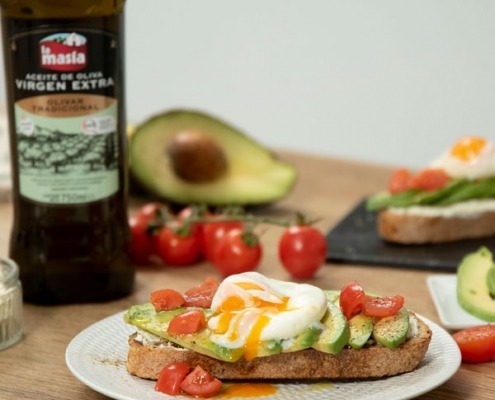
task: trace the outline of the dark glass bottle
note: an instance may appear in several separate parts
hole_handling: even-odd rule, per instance
[[[133,289],[134,272],[128,253],[130,236],[127,220],[127,166],[124,91],[123,28],[124,0],[0,0],[2,22],[13,184],[14,221],[10,245],[10,256],[18,263],[25,301],[34,303],[52,304],[106,301],[128,295]]]

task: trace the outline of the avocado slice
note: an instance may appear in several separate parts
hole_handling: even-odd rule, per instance
[[[388,348],[393,349],[397,347],[401,344],[406,341],[409,328],[409,317],[408,310],[404,307],[396,314],[389,317],[384,317],[375,322],[372,334],[373,339],[378,343]]]
[[[191,308],[178,308],[173,310],[157,312],[151,303],[145,303],[145,304],[132,306],[124,315],[124,322],[130,324],[183,347],[211,357],[225,361],[232,362],[236,361],[244,355],[246,349],[230,349],[216,344],[210,340],[210,330],[204,330],[193,335],[174,336],[167,333],[167,328],[173,317]],[[302,350],[310,347],[318,338],[323,329],[319,324],[309,326],[304,332],[294,338],[286,341],[274,340],[261,341],[254,354],[252,349],[250,356],[257,357],[271,356],[283,352],[290,352]],[[202,309],[206,317],[211,316],[211,310],[207,309]]]
[[[332,354],[338,354],[348,343],[350,336],[350,329],[346,318],[338,306],[334,302],[329,300],[327,310],[321,322],[326,326],[326,329],[321,333],[319,338],[312,346],[315,350]]]
[[[492,253],[485,247],[481,247],[475,252],[469,254],[464,257],[458,267],[457,272],[457,298],[460,306],[469,313],[483,320],[490,322],[495,322],[495,299],[490,295],[490,291],[488,283],[489,276],[489,272],[493,267],[493,260]]]
[[[124,315],[124,321],[139,328],[186,348],[211,357],[225,361],[234,362],[241,358],[245,349],[229,349],[218,345],[212,342],[209,337],[209,331],[205,330],[193,335],[174,336],[167,333],[167,328],[171,320],[177,315],[187,310],[187,308],[179,308],[168,311],[157,312],[151,303],[144,303],[146,304],[132,306]],[[207,318],[211,311],[207,309],[203,309]]]
[[[371,336],[374,328],[373,322],[373,318],[360,313],[351,318],[348,322],[349,323],[350,331],[349,345],[355,349],[360,349],[367,343]]]
[[[253,205],[270,203],[286,196],[296,182],[296,170],[291,164],[278,160],[272,152],[239,130],[222,121],[204,113],[188,110],[172,110],[152,117],[137,127],[130,137],[129,148],[131,178],[146,192],[177,204],[199,203],[216,206],[221,205]]]

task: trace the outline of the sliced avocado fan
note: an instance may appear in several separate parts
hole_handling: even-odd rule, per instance
[[[292,165],[277,159],[272,152],[232,126],[209,115],[200,112],[187,110],[172,110],[155,116],[138,126],[131,136],[129,148],[131,176],[143,190],[155,196],[179,204],[201,203],[209,205],[253,205],[270,203],[285,197],[294,185],[296,178],[296,170]]]

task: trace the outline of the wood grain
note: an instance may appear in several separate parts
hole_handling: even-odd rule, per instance
[[[200,282],[207,276],[221,277],[210,264],[202,263],[193,267],[181,269],[158,267],[140,268],[137,275],[135,291],[132,295],[120,300],[101,304],[73,305],[45,307],[28,304],[24,305],[25,335],[21,342],[0,352],[0,399],[106,399],[76,379],[67,368],[65,362],[65,350],[71,339],[86,327],[106,317],[123,310],[133,304],[146,301],[151,290],[163,287],[173,287],[179,290],[184,290]],[[390,168],[352,161],[326,158],[292,153],[281,153],[279,157],[293,163],[298,169],[298,181],[288,197],[274,205],[256,208],[253,212],[265,215],[291,215],[298,210],[319,220],[317,226],[326,232],[333,226],[364,197],[384,187],[390,172]],[[434,272],[377,266],[338,264],[327,264],[308,282],[323,288],[339,288],[350,280],[357,279],[369,290],[389,294],[402,293],[409,308],[438,323],[438,317],[426,285],[426,277]],[[495,362],[476,365],[462,365],[454,377],[438,388],[420,397],[424,399],[469,399],[490,400],[494,399],[495,375]],[[282,229],[271,226],[263,228],[264,255],[259,272],[278,279],[290,279],[277,260],[277,242]],[[12,206],[3,202],[0,206],[0,255],[6,256],[12,219]],[[130,208],[131,214],[145,199],[132,198]]]

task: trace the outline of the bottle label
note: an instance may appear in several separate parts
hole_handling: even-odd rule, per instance
[[[47,204],[81,204],[104,199],[116,193],[119,188],[118,102],[116,98],[117,83],[118,41],[111,33],[75,28],[69,31],[65,25],[64,30],[55,28],[32,30],[27,34],[20,34],[10,39],[10,47],[12,55],[14,95],[15,135],[19,176],[19,190],[21,195],[34,201]]]

